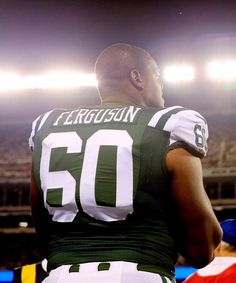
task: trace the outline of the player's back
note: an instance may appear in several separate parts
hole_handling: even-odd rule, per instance
[[[85,262],[104,261],[127,261],[139,263],[140,269],[159,272],[165,275],[170,275],[169,270],[173,271],[176,255],[174,241],[170,234],[169,214],[171,210],[170,201],[170,185],[165,165],[165,155],[170,148],[170,132],[164,128],[171,116],[185,109],[180,107],[175,107],[165,110],[108,104],[99,107],[81,108],[74,110],[53,110],[38,118],[33,125],[32,143],[34,143],[33,160],[34,171],[39,173],[36,177],[38,186],[42,188],[45,206],[52,217],[48,261],[49,270],[63,264],[76,264]]]

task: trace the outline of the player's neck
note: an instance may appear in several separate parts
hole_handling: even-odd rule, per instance
[[[131,93],[130,94],[128,90],[121,91],[123,90],[106,90],[101,94],[102,100],[102,104],[114,104],[129,105],[144,106],[142,101],[139,101],[138,97],[139,97],[138,95]]]
[[[102,100],[102,105],[107,104],[111,104],[126,105],[139,105],[136,102],[130,99],[121,99],[114,96],[115,97],[110,97]]]

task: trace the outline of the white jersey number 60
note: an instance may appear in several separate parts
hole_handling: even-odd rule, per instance
[[[106,221],[116,221],[125,219],[127,215],[133,212],[133,166],[132,149],[133,141],[127,131],[123,130],[111,130],[106,129],[99,130],[90,136],[87,141],[85,147],[84,157],[80,179],[79,190],[79,200],[84,212],[96,219]],[[40,165],[40,173],[41,185],[44,197],[44,203],[50,214],[53,215],[53,220],[59,222],[72,222],[78,212],[78,207],[76,201],[76,181],[72,175],[67,170],[61,171],[50,172],[50,161],[52,149],[63,147],[67,147],[67,153],[81,153],[83,141],[76,132],[64,132],[60,133],[51,133],[42,141],[42,155]],[[116,175],[116,200],[115,207],[97,205],[95,194],[95,189],[96,175],[99,152],[101,146],[117,146]],[[60,190],[59,187],[62,191],[62,202],[60,206],[50,206],[47,201],[48,190]]]

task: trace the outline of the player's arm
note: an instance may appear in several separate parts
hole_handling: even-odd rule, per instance
[[[44,206],[43,196],[41,191],[39,189],[36,182],[34,173],[32,168],[31,173],[31,210],[32,216],[35,226],[36,232],[39,237],[42,247],[46,253],[47,247],[48,236],[49,228],[49,224],[48,226],[49,220],[49,215],[47,211]]]
[[[212,208],[208,197],[204,189],[202,175],[202,167],[200,159],[194,156],[181,147],[168,151],[166,158],[166,164],[172,178],[172,185],[171,183],[173,201],[175,208],[175,215],[177,219],[174,219],[179,227],[175,231],[178,241],[180,253],[185,256],[191,265],[197,268],[207,265],[214,257],[214,250],[221,240],[222,235],[222,231]]]

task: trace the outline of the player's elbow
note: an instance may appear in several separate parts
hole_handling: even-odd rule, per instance
[[[210,254],[212,255],[207,254],[203,254],[203,255],[196,257],[198,258],[193,258],[189,259],[189,262],[191,266],[197,269],[202,268],[208,265],[214,258],[214,253]]]
[[[218,246],[222,239],[222,232],[221,227],[217,225],[213,228],[212,232],[207,235],[205,235],[206,238],[202,240],[196,242],[193,249],[191,249],[191,253],[190,260],[191,265],[196,268],[201,268],[207,265],[214,259],[214,255],[216,247]]]

